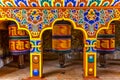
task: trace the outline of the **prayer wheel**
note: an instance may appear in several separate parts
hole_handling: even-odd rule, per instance
[[[24,66],[24,54],[29,54],[30,52],[30,42],[28,34],[27,35],[26,31],[22,30],[18,30],[16,23],[12,23],[14,22],[10,23],[8,27],[9,33],[9,52],[14,56],[18,56],[18,61],[19,65],[18,63],[19,67],[19,68],[23,68]]]
[[[71,24],[69,22],[65,21],[58,21],[60,22],[56,22],[54,25],[52,33],[52,48],[54,52],[58,53],[59,57],[59,61],[60,67],[64,67],[65,61],[65,55],[66,53],[70,53],[71,51]]]
[[[106,63],[105,56],[106,54],[110,54],[114,52],[115,50],[115,24],[111,23],[109,27],[109,29],[104,30],[100,31],[97,39],[97,52],[100,54],[100,58],[99,56],[100,59],[100,63],[101,61],[102,65]]]

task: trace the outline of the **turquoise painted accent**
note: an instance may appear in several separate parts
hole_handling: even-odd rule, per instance
[[[97,2],[96,6],[99,6],[102,0],[88,0],[88,6],[91,6],[93,4],[91,3]]]
[[[22,9],[22,15],[26,14],[26,10],[24,9]]]
[[[80,19],[78,22],[78,24],[83,24],[84,23],[83,19]]]
[[[58,15],[54,15],[54,19],[57,19],[58,17]]]
[[[6,4],[10,7],[12,7],[13,6],[11,2],[7,2]]]
[[[90,56],[92,55],[88,56],[88,61],[89,63],[93,63],[94,61],[94,56]]]
[[[3,6],[4,6],[3,2],[0,0],[0,5]]]
[[[108,6],[109,4],[109,2],[107,1],[103,3],[103,6]]]
[[[105,24],[105,23],[103,19],[100,19],[100,24]]]
[[[38,48],[36,48],[36,52],[40,53],[42,51]]]
[[[90,52],[91,51],[91,47],[87,47],[89,48],[85,51],[87,52]]]
[[[52,0],[39,0],[40,5],[43,7],[44,6],[44,2],[48,3],[51,8],[52,4]]]
[[[46,19],[44,19],[44,24],[48,24],[48,20]]]
[[[62,5],[60,3],[56,3],[56,6],[59,7]]]
[[[35,41],[31,40],[30,39],[30,43],[34,44],[32,45],[35,46],[36,45]]]
[[[48,13],[46,9],[42,11],[44,12],[43,13],[46,15],[48,15]]]
[[[96,41],[97,40],[92,40],[91,42],[92,46]]]
[[[27,20],[24,18],[21,23],[23,24],[27,24]]]

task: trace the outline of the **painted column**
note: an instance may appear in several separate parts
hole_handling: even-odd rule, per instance
[[[90,38],[86,40],[86,42],[84,52],[84,77],[87,77],[85,78],[90,77],[94,77],[95,79],[96,75],[96,51],[95,47],[96,43],[96,39],[94,38]]]
[[[43,69],[42,68],[43,65],[42,61],[43,63],[42,59],[41,48],[41,40],[39,39],[31,39],[30,41],[31,45],[30,56],[30,77],[42,77],[42,71]]]

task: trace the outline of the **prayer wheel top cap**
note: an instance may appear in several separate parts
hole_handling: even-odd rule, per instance
[[[17,25],[16,22],[11,21],[10,23],[9,21],[9,26],[13,25]]]
[[[71,26],[71,23],[67,21],[63,20],[55,22],[55,26],[57,24],[70,24]]]

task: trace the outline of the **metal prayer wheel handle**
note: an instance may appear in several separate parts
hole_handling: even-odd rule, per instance
[[[18,58],[18,67],[21,69],[25,68],[24,57],[24,55],[19,55]]]
[[[100,66],[101,68],[105,68],[106,66],[106,54],[102,53],[104,54],[100,54],[99,56]]]
[[[58,54],[59,62],[60,68],[64,68],[65,60],[65,54],[60,54],[62,53]]]

